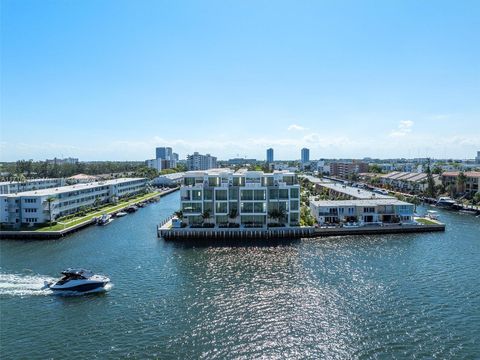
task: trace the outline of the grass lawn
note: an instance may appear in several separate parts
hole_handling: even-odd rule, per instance
[[[107,206],[89,213],[84,216],[77,218],[72,219],[65,221],[58,221],[58,223],[52,226],[47,225],[40,228],[35,229],[35,231],[43,232],[48,231],[60,231],[77,225],[91,220],[92,218],[100,216],[103,214],[107,213],[109,214],[117,211],[123,208],[134,204],[141,201],[156,197],[161,193],[159,192],[154,192],[147,194],[133,198],[127,201],[122,201],[114,205]]]
[[[415,218],[415,221],[422,224],[427,225],[438,225],[438,222],[433,221],[429,219],[423,218]]]

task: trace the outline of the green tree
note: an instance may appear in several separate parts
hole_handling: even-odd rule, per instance
[[[183,212],[182,210],[179,210],[175,212],[175,216],[176,215],[178,219],[183,220],[184,217]]]
[[[207,223],[211,217],[211,214],[209,210],[205,210],[202,214],[202,216],[204,223]]]
[[[369,165],[369,172],[374,173],[382,173],[382,167],[377,164],[372,164],[374,165]]]
[[[464,172],[462,170],[457,177],[456,183],[457,187],[457,192],[463,193],[465,190],[465,186],[467,179],[467,178]]]
[[[231,210],[230,208],[229,216],[228,214],[229,219],[234,220],[237,218],[238,214],[238,213],[237,209],[232,208]]]
[[[436,197],[435,188],[435,184],[432,173],[431,174],[430,163],[430,159],[428,159],[426,171],[427,177],[427,195],[432,198]]]

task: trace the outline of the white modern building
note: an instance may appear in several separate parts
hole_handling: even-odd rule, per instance
[[[61,178],[45,178],[43,179],[36,179],[26,180],[22,182],[14,181],[0,182],[0,194],[9,194],[27,191],[33,190],[37,190],[61,186],[65,185],[65,179]]]
[[[414,205],[406,202],[400,201],[396,199],[371,199],[367,200],[328,200],[320,201],[310,200],[310,211],[320,225],[328,224],[351,223],[363,224],[380,223],[384,224],[391,223],[408,223],[413,221]]]
[[[273,171],[274,170],[285,171],[294,172],[299,171],[299,167],[297,166],[292,166],[287,163],[279,162],[272,162],[274,163],[269,163],[269,170]]]
[[[195,153],[191,155],[187,155],[187,168],[189,171],[204,170],[212,169],[217,167],[217,158],[209,154],[203,155],[202,155],[197,152],[193,152]]]
[[[200,171],[186,172],[184,176],[184,182],[181,188],[181,207],[184,222],[188,225],[199,226],[208,223],[221,227],[233,226],[252,227],[265,227],[269,224],[282,224],[288,226],[298,226],[300,213],[300,186],[294,173],[290,172],[284,172],[264,173],[260,171],[247,171],[243,169],[235,172],[229,169],[214,169],[207,171]]]
[[[383,194],[357,187],[349,186],[341,182],[335,181],[330,180],[325,178],[321,179],[310,175],[303,176],[310,182],[314,184],[317,190],[327,192],[330,198],[339,200],[342,199],[363,200],[372,199],[394,199],[394,197],[389,195]]]
[[[44,223],[66,215],[76,213],[83,208],[92,206],[98,203],[114,202],[120,198],[142,192],[146,188],[147,180],[143,178],[122,178],[119,179],[52,188],[22,192],[15,194],[8,194],[0,195],[0,223],[8,225],[14,225],[27,224],[31,225]]]
[[[182,181],[183,183],[184,172],[180,172],[176,173],[161,175],[157,177],[152,180],[152,184],[156,186],[176,186],[181,185]]]

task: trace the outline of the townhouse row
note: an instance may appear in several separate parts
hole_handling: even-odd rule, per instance
[[[300,186],[294,173],[285,171],[270,173],[264,173],[260,171],[251,171],[241,170],[234,172],[228,169],[212,169],[205,171],[193,171],[184,173],[184,180],[181,190],[181,209],[183,213],[183,221],[188,225],[199,225],[206,222],[218,226],[224,226],[233,223],[243,226],[263,227],[270,223],[281,223],[288,226],[298,226],[300,219]]]

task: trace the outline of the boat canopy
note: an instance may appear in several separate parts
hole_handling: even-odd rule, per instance
[[[85,277],[89,277],[93,276],[93,274],[90,270],[78,268],[69,268],[61,272],[64,275],[73,275]]]

